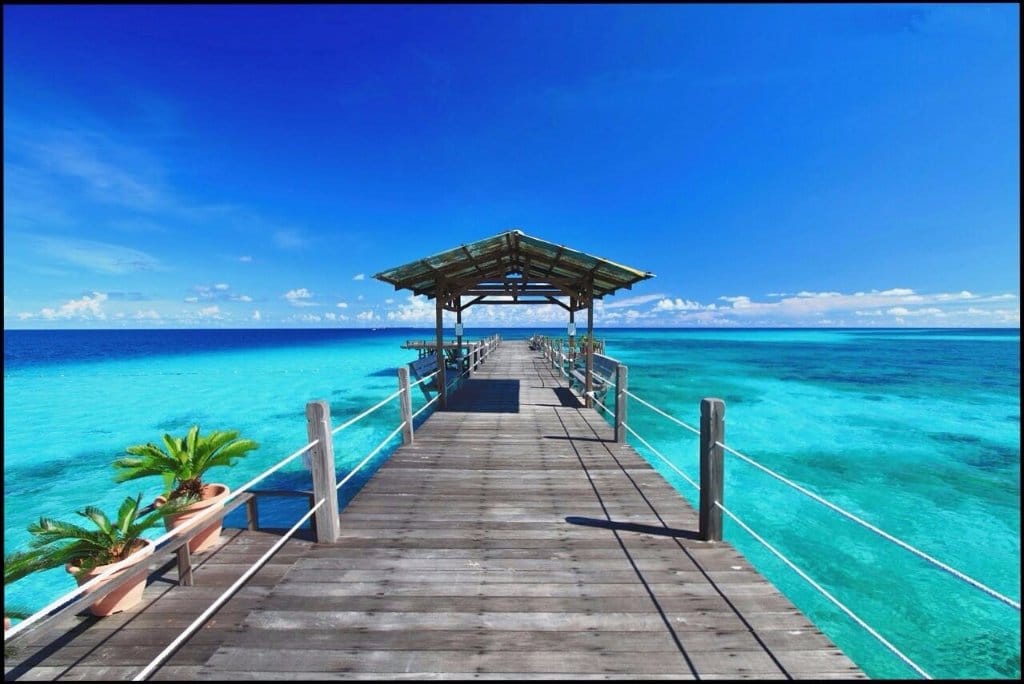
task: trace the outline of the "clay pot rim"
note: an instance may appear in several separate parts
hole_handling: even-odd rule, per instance
[[[204,495],[201,499],[185,506],[181,509],[181,513],[202,509],[219,503],[230,494],[231,491],[227,484],[219,483],[208,483],[203,486],[201,491]],[[158,507],[166,503],[168,499],[161,494],[154,499],[154,505]],[[209,492],[217,489],[217,492],[208,496],[204,496]]]
[[[138,541],[142,542],[142,546],[138,548],[127,558],[111,563],[95,566],[86,572],[87,574],[98,575],[112,568],[123,569],[133,565],[152,555],[155,549],[156,545],[152,539],[140,538]],[[72,562],[65,564],[65,570],[70,574],[75,575],[82,567]]]

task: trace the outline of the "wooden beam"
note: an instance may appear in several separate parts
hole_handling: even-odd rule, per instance
[[[569,306],[552,296],[546,296],[546,299],[550,301],[551,303],[556,304],[564,309],[569,310]]]
[[[463,251],[477,269],[479,271],[483,274],[483,269],[479,264],[474,256],[473,256],[465,245],[462,245],[462,249]]]
[[[462,305],[460,301],[460,309],[464,310],[464,309],[468,308],[473,305],[480,302],[485,296],[477,296],[475,299],[463,305]]]

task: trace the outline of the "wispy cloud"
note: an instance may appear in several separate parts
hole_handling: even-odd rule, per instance
[[[45,257],[83,268],[96,273],[119,275],[142,271],[164,270],[159,261],[154,257],[143,251],[115,244],[86,240],[44,236],[34,238],[34,248],[37,253]]]
[[[274,242],[279,247],[286,249],[299,249],[307,246],[310,242],[308,238],[300,231],[296,229],[289,229],[285,230],[278,230],[273,235]]]
[[[667,296],[660,293],[655,294],[634,296],[621,299],[612,298],[612,300],[603,304],[603,309],[612,309],[634,307],[653,301],[659,300]]]
[[[361,281],[365,280],[365,274],[363,273],[357,273],[352,279],[355,281]]]
[[[192,289],[196,294],[185,297],[184,301],[190,303],[195,303],[200,301],[243,302],[252,302],[254,298],[249,295],[232,292],[229,283],[217,283],[212,285],[195,285]]]

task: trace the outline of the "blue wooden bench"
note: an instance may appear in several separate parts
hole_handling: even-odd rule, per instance
[[[602,401],[610,386],[615,380],[617,362],[610,358],[599,354],[594,354],[592,368],[593,373],[592,380],[595,397]],[[577,363],[583,364],[570,372],[570,386],[577,385],[581,393],[585,391],[586,379],[585,356],[581,353],[577,358]]]
[[[429,354],[409,363],[410,372],[417,381],[434,373],[438,370],[437,359],[436,354]],[[431,399],[430,390],[437,391],[437,377],[436,375],[427,381],[419,384],[419,386],[428,401]]]

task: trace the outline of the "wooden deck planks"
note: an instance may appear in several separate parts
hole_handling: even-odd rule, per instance
[[[416,433],[414,444],[399,449],[341,514],[342,538],[336,546],[316,546],[293,566],[244,624],[207,662],[202,675],[241,678],[335,677],[428,678],[709,678],[862,677],[859,670],[728,544],[696,541],[696,513],[632,448],[612,442],[612,430],[594,410],[583,409],[526,343],[507,343]]]
[[[293,540],[152,678],[157,680],[460,679],[680,679],[863,678],[863,673],[727,543],[696,540],[697,514],[632,448],[612,441],[612,429],[594,409],[583,409],[536,352],[517,342],[504,344],[449,400],[448,410],[435,413],[416,431],[414,444],[398,449],[341,514],[342,537],[335,546]],[[202,562],[195,587],[173,587],[173,563],[148,586],[146,605],[138,611],[99,620],[79,615],[54,628],[39,653],[7,659],[6,679],[47,680],[130,679],[276,539],[273,534],[238,532]]]

